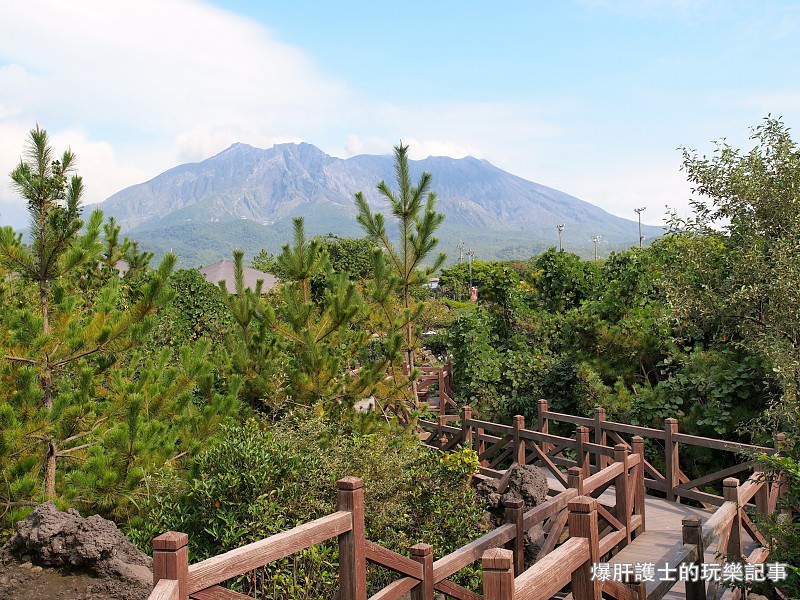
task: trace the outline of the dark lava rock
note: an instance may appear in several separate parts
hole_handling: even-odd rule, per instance
[[[117,528],[113,522],[96,515],[84,519],[73,509],[63,512],[58,510],[51,501],[37,507],[26,519],[16,524],[17,532],[3,548],[1,553],[18,560],[29,560],[36,565],[87,573],[97,577],[113,580],[124,585],[130,598],[138,597],[141,590],[146,598],[152,586],[152,559],[139,551]],[[108,582],[112,587],[116,583]]]

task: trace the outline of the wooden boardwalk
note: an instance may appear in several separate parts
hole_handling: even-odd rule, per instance
[[[676,568],[681,561],[673,556],[675,548],[682,545],[682,528],[683,520],[688,517],[697,517],[704,523],[714,514],[715,510],[695,507],[648,495],[645,499],[646,531],[637,537],[610,560],[609,565],[620,564],[634,565],[644,563],[653,563],[657,574],[666,567]],[[678,581],[664,593],[659,587],[659,581],[652,581],[646,587],[647,598],[659,597],[668,600],[686,600],[685,582]],[[716,545],[705,549],[704,562],[708,564],[719,562]],[[548,483],[552,493],[560,493],[566,488],[551,474],[547,474]],[[616,492],[612,485],[598,497],[599,501],[614,504]],[[745,547],[751,551],[755,546],[748,535],[744,540]]]
[[[546,537],[537,562],[521,575],[502,570],[510,558],[497,548],[484,566],[500,586],[484,596],[487,600],[545,600],[571,583],[576,599],[599,597],[597,593],[623,600],[694,599],[717,598],[731,600],[742,597],[739,589],[721,589],[713,582],[679,580],[691,569],[696,573],[706,565],[758,565],[769,557],[765,542],[748,513],[775,514],[785,490],[780,478],[767,478],[751,457],[779,452],[785,436],[776,434],[773,447],[757,446],[680,433],[677,419],[665,418],[663,430],[608,421],[602,408],[597,409],[593,418],[550,412],[546,400],[540,400],[537,426],[527,429],[524,416],[515,416],[510,426],[476,419],[468,406],[458,416],[439,414],[438,422],[422,422],[427,444],[445,451],[465,446],[478,452],[482,474],[507,483],[506,468],[511,463],[537,465],[547,473],[553,501],[566,496],[570,511],[559,513],[553,509],[543,521]],[[691,446],[711,449],[730,466],[690,478],[682,468],[679,449]],[[581,515],[597,510],[597,524],[577,537],[589,540],[588,559],[577,539],[568,549],[564,535],[574,536],[568,522],[574,509]],[[609,563],[610,580],[589,580],[586,564]],[[636,565],[648,565],[650,576],[636,582]],[[555,423],[563,433],[566,423],[575,427],[573,436],[550,432]],[[575,504],[569,498],[582,499],[583,505]],[[624,582],[621,573],[631,575]]]

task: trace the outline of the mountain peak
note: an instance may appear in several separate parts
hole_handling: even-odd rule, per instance
[[[142,240],[152,239],[157,231],[160,239],[168,240],[179,231],[191,232],[193,243],[210,245],[199,238],[201,231],[224,227],[233,244],[238,235],[230,233],[238,227],[244,232],[246,221],[261,229],[270,241],[248,250],[255,251],[268,246],[273,252],[291,238],[293,217],[304,217],[308,235],[331,233],[347,236],[363,236],[357,222],[353,194],[362,190],[368,202],[377,210],[385,212],[388,206],[376,191],[376,184],[383,180],[393,187],[393,163],[391,155],[359,155],[346,159],[334,158],[308,142],[287,142],[263,150],[241,142],[232,145],[223,152],[201,163],[181,165],[147,182],[126,189],[109,198],[102,206],[107,215],[115,216],[125,232]],[[466,240],[482,259],[503,258],[527,258],[558,242],[555,225],[566,222],[572,244],[565,247],[590,254],[592,236],[600,234],[613,247],[627,247],[638,242],[637,222],[612,216],[601,209],[572,196],[513,175],[484,160],[470,156],[463,158],[441,156],[411,161],[412,178],[424,170],[432,174],[431,190],[438,195],[437,209],[447,217],[438,235],[442,252],[454,253],[458,240]],[[659,228],[642,228],[648,240],[661,234]],[[228,257],[228,251],[212,258]]]

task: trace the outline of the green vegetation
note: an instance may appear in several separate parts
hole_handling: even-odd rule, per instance
[[[782,123],[769,119],[752,133],[757,146],[746,154],[722,145],[710,159],[686,150],[683,165],[698,194],[692,219],[673,219],[671,234],[649,247],[614,253],[604,261],[587,261],[553,248],[527,261],[462,263],[442,270],[436,292],[425,285],[442,258],[433,256],[441,220],[427,173],[413,186],[408,174],[407,147],[395,148],[397,192],[378,184],[399,225],[399,237],[392,243],[382,215],[373,213],[360,193],[355,198],[366,239],[307,237],[302,219],[295,220],[293,239],[277,257],[262,251],[253,265],[278,275],[282,283],[270,293],[244,287],[242,252],[235,252],[236,282],[233,291],[211,285],[196,271],[173,271],[175,258],[168,254],[157,267],[98,212],[83,222],[80,201],[82,186],[70,152],[55,160],[43,130],[31,131],[28,152],[11,177],[31,214],[31,243],[7,227],[0,230],[0,509],[4,529],[44,498],[116,519],[143,548],[157,532],[173,528],[189,532],[193,559],[204,558],[332,512],[336,478],[353,474],[365,478],[369,538],[399,552],[426,540],[440,556],[479,535],[484,508],[467,482],[477,464],[470,450],[444,458],[421,449],[414,434],[413,377],[402,365],[445,353],[454,361],[458,403],[471,405],[482,418],[507,422],[517,413],[534,422],[538,398],[547,398],[555,411],[588,416],[601,405],[612,419],[659,427],[667,416],[679,417],[683,433],[769,444],[772,431],[789,433],[785,456],[770,462],[784,471],[792,488],[785,501],[797,509],[798,416],[800,412],[800,213],[800,153]],[[335,583],[336,545],[326,543],[240,579],[239,588],[283,598],[330,597]],[[777,519],[764,523],[778,560],[797,561],[797,520]],[[698,450],[684,463],[689,475],[722,467],[714,453]],[[370,585],[376,590],[388,575],[377,568],[370,573]],[[357,413],[355,404],[371,396],[375,412]],[[462,583],[477,590],[474,571],[461,572]],[[479,289],[478,302],[467,302],[470,280]]]

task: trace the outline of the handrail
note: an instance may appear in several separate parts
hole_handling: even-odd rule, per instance
[[[216,556],[190,566],[188,570],[188,586],[190,594],[212,586],[269,563],[286,557],[294,553],[352,530],[352,516],[350,512],[339,511],[316,520]]]
[[[179,590],[179,584],[177,580],[167,579],[160,579],[155,585],[149,597],[149,600],[181,600]]]

